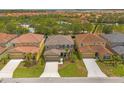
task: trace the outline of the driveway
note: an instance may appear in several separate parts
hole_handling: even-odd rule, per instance
[[[88,71],[88,77],[107,77],[100,69],[97,64],[95,59],[89,58],[85,59],[83,59],[83,61]]]
[[[13,77],[13,73],[18,66],[21,62],[22,61],[24,60],[21,59],[12,59],[14,60],[10,60],[0,72],[0,78],[12,78]]]
[[[60,77],[59,73],[58,72],[58,62],[46,62],[45,68],[43,74],[39,77]]]

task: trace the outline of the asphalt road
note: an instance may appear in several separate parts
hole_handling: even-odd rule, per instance
[[[8,78],[4,79],[1,79],[1,83],[124,83],[124,78],[114,77],[109,78],[111,77],[107,78],[109,77],[102,78],[52,78],[54,77],[50,78],[44,77],[46,78],[10,78],[6,79]]]

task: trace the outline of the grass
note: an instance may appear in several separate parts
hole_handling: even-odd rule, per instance
[[[87,71],[85,66],[82,61],[83,60],[79,60],[78,57],[76,57],[75,62],[72,63],[70,60],[64,62],[63,64],[59,65],[59,70],[58,71],[61,77],[86,77],[87,75]],[[78,56],[75,54],[74,54],[74,55]]]
[[[66,63],[65,61],[63,65],[59,65],[59,73],[61,77],[86,77],[87,75],[87,71],[84,64],[82,63],[84,62],[78,61],[74,63],[73,63],[66,61]]]
[[[118,63],[117,66],[112,66],[112,64],[103,62],[97,62],[97,63],[101,69],[107,76],[112,77],[117,77],[124,76],[124,64]]]
[[[14,72],[13,77],[16,78],[27,78],[40,77],[40,76],[44,70],[45,64],[46,63],[37,62],[39,63],[31,67],[26,67],[24,66],[24,62],[22,62],[22,64],[21,62],[19,66]]]

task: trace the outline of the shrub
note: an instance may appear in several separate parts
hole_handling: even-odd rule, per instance
[[[79,60],[82,60],[82,55],[78,50],[77,52],[77,56]]]
[[[71,55],[71,62],[75,62],[77,59],[77,57],[74,50]]]
[[[23,61],[24,63],[25,68],[26,67],[30,67],[32,65],[31,62],[27,61]]]

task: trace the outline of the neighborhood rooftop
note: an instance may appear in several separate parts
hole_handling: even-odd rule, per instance
[[[63,53],[64,50],[55,49],[51,49],[46,51],[45,50],[44,55],[52,55],[50,54],[55,55],[60,55],[62,51]]]
[[[114,32],[110,34],[103,34],[102,37],[111,42],[124,42],[124,34],[116,32]]]
[[[26,34],[24,34],[12,40],[11,43],[38,43],[42,41],[44,37],[42,34],[38,34],[28,33]]]
[[[105,40],[101,38],[101,37],[96,34],[78,34],[80,35],[76,35],[76,40],[77,42],[90,43],[98,43],[105,42]]]
[[[74,44],[74,42],[70,35],[51,35],[53,36],[48,36],[47,40],[46,41],[45,45],[62,45],[65,44],[63,45],[68,44]]]
[[[100,45],[95,45],[97,46],[85,46],[80,48],[79,51],[87,54],[90,53],[97,53],[95,52],[99,53],[100,56],[103,56],[108,54],[112,54],[108,49]]]
[[[124,55],[124,46],[118,46],[111,48],[117,53],[120,55]]]
[[[8,52],[11,53],[17,52],[18,53],[37,53],[39,50],[39,48],[34,46],[18,46],[20,47],[16,47],[9,50]]]
[[[17,36],[18,35],[12,34],[0,33],[0,43],[5,43],[9,42],[9,41]]]
[[[5,47],[1,47],[0,45],[0,54],[4,52],[6,49]]]

